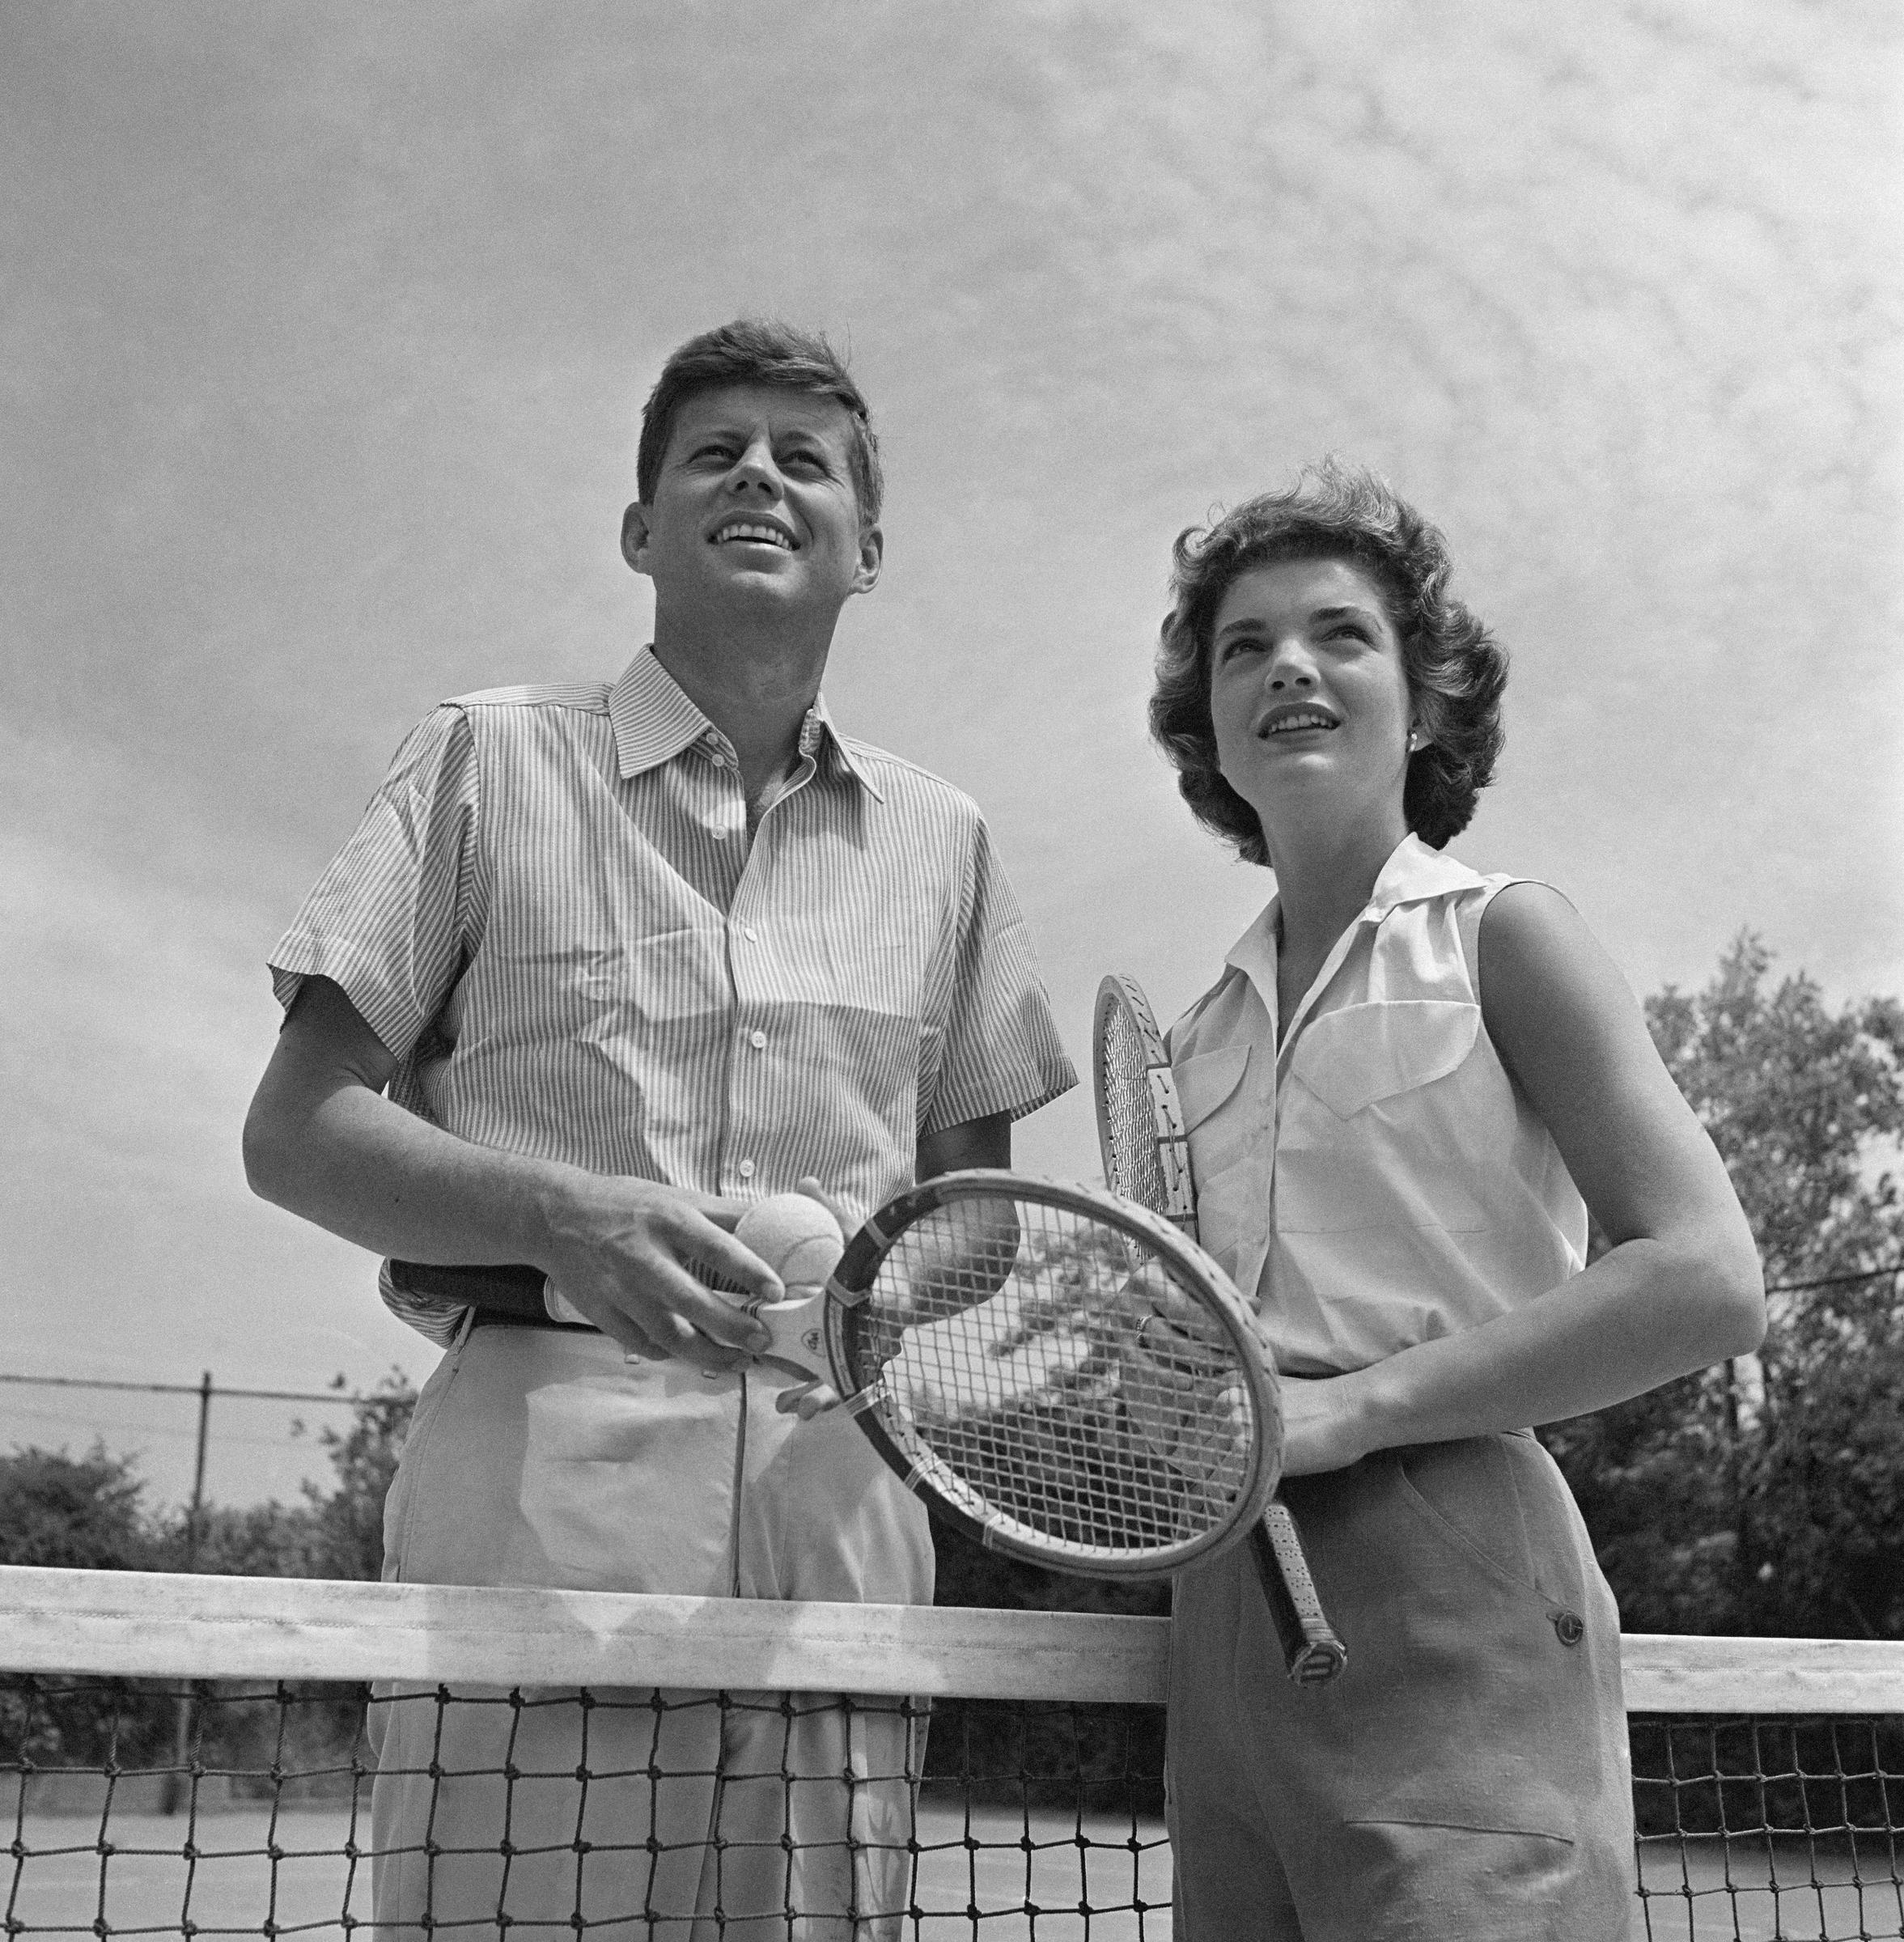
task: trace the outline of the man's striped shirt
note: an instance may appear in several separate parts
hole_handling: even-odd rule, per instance
[[[464,1138],[499,1148],[742,1199],[788,1190],[811,1172],[857,1214],[867,1211],[912,1180],[918,1136],[1002,1111],[1022,1116],[1076,1083],[1057,1036],[1025,927],[975,804],[947,783],[887,753],[839,736],[821,701],[808,714],[795,771],[751,835],[735,750],[647,650],[614,683],[496,689],[443,703],[408,736],[358,830],[318,882],[271,959],[278,996],[288,1007],[306,975],[333,979],[399,1063],[390,1096]],[[452,1338],[461,1311],[396,1295],[385,1279],[385,1300],[437,1341]]]

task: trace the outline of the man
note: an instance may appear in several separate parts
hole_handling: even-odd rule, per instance
[[[261,1194],[380,1253],[441,1264],[532,1263],[593,1327],[504,1326],[488,1311],[453,1316],[451,1351],[425,1388],[386,1515],[386,1576],[403,1580],[899,1602],[930,1600],[932,1554],[923,1515],[840,1412],[799,1424],[745,1368],[759,1326],[704,1283],[709,1273],[769,1295],[778,1284],[731,1232],[747,1202],[813,1178],[857,1216],[916,1177],[1010,1160],[1010,1122],[1073,1083],[1011,897],[969,800],[931,776],[838,734],[818,693],[839,611],[879,577],[880,469],[863,399],[824,339],[743,320],[691,340],[669,358],[646,409],[623,553],[655,584],[655,638],[616,683],[510,689],[445,703],[412,732],[367,814],[273,955],[287,1021],[246,1126],[247,1168]],[[832,1934],[904,1905],[908,1733],[891,1702],[822,1701],[722,1709],[707,1695],[638,1694],[587,1708],[571,1694],[437,1709],[422,1698],[380,1707],[375,1895],[379,1923],[627,1922],[645,1931],[773,1933]]]

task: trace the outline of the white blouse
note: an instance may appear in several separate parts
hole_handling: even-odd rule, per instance
[[[1481,914],[1511,876],[1483,877],[1410,834],[1387,860],[1367,905],[1334,947],[1277,1050],[1277,901],[1273,900],[1228,954],[1223,977],[1173,1028],[1169,1044],[1187,1126],[1202,1243],[1257,1305],[1283,1370],[1300,1375],[1344,1372],[1508,1312],[1580,1272],[1585,1261],[1587,1210],[1546,1126],[1508,1075],[1483,1027],[1475,966]]]

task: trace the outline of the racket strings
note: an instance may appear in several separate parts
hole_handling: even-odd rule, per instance
[[[1156,1211],[1169,1205],[1169,1185],[1158,1148],[1155,1110],[1149,1083],[1147,1048],[1136,1027],[1122,1009],[1108,1010],[1102,1028],[1105,1128],[1109,1158],[1107,1184],[1116,1192]]]
[[[1255,1476],[1256,1420],[1236,1340],[1177,1269],[1130,1232],[1070,1210],[1022,1200],[965,1200],[937,1210],[900,1235],[854,1320],[860,1342],[880,1363],[895,1427],[939,1480],[1049,1541],[1085,1551],[1147,1551],[1185,1543],[1227,1524]]]

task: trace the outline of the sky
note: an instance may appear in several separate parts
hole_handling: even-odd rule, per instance
[[[1565,888],[1639,992],[1702,984],[1742,926],[1840,1001],[1904,990],[1904,659],[1895,649],[1904,577],[1904,159],[1898,16],[1863,0],[1274,4],[859,0],[271,5],[44,3],[9,10],[0,94],[0,936],[1,1372],[301,1389],[428,1372],[435,1353],[380,1312],[368,1256],[248,1196],[237,1134],[277,1026],[264,960],[414,719],[441,697],[515,681],[611,678],[646,638],[651,603],[617,551],[642,397],[676,342],[736,313],[773,313],[830,333],[871,400],[889,477],[883,582],[843,617],[825,690],[842,725],[958,782],[986,811],[1033,930],[1062,1029],[1081,1066],[1098,977],[1125,969],[1172,1016],[1199,993],[1272,885],[1195,828],[1144,733],[1143,706],[1173,536],[1328,452],[1373,465],[1445,530],[1463,596],[1513,652],[1503,766],[1457,854]],[[193,1407],[186,1399],[0,1386],[0,1442],[135,1451],[161,1499],[189,1490]],[[218,1404],[208,1486],[223,1501],[289,1495],[323,1464],[284,1405]],[[1062,1177],[1096,1177],[1087,1086],[1020,1126],[1019,1163]]]

